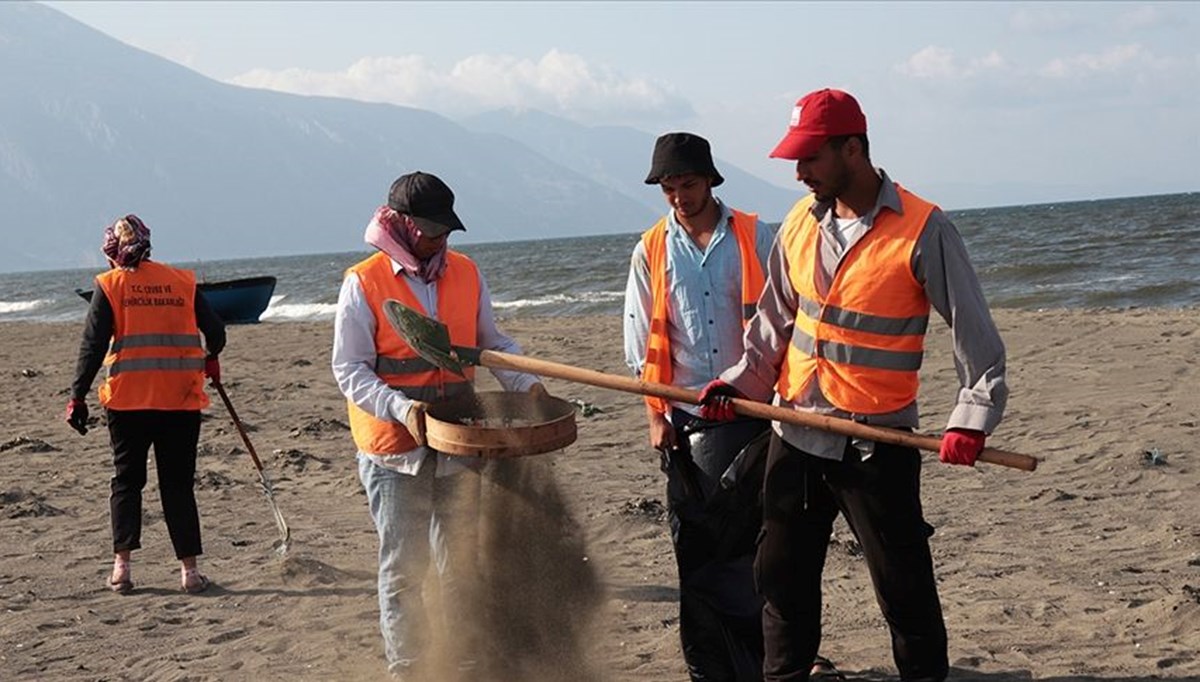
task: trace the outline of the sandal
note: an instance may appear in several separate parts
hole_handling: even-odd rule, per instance
[[[839,671],[829,659],[819,655],[817,655],[814,660],[809,676],[809,680],[831,680],[844,682],[847,679],[844,674]]]
[[[116,593],[124,595],[132,592],[134,585],[130,579],[126,579],[118,581],[114,581],[110,575],[107,585],[110,590]]]
[[[113,592],[124,595],[130,593],[133,589],[134,585],[131,579],[131,570],[128,562],[114,561],[113,572],[108,578],[106,582],[107,587]],[[118,574],[124,576],[119,580],[115,580],[114,578]]]
[[[198,568],[192,568],[184,570],[183,579],[181,585],[181,591],[190,594],[195,594],[203,592],[209,588],[211,584],[210,580],[200,572]]]

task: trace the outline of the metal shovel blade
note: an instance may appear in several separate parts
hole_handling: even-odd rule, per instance
[[[274,545],[275,551],[282,556],[288,552],[291,542],[290,530],[275,500],[273,488],[254,447],[248,436],[247,432],[226,392],[222,383],[214,378],[210,384],[216,389],[230,416],[245,446],[258,473],[260,485],[270,505],[280,537]]]
[[[271,482],[264,471],[260,471],[260,487],[267,498],[273,513],[274,519],[281,538],[272,544],[277,554],[284,556],[288,553],[291,543],[291,535],[290,530],[275,500]]]
[[[451,343],[448,328],[443,324],[409,307],[394,299],[389,299],[384,302],[383,309],[388,321],[404,340],[420,357],[437,366],[462,376],[464,375],[463,364]]]

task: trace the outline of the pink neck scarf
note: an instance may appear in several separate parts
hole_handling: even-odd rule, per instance
[[[149,256],[151,247],[149,229],[136,215],[130,214],[105,228],[102,251],[114,267],[133,268]]]
[[[440,278],[446,268],[446,252],[447,248],[445,242],[435,254],[421,262],[411,251],[422,234],[408,215],[400,214],[385,205],[378,208],[367,227],[364,237],[365,242],[385,253],[400,265],[405,272],[428,283]]]

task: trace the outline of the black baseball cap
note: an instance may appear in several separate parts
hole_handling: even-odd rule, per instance
[[[715,168],[709,142],[704,138],[694,134],[685,132],[671,132],[657,138],[653,152],[651,169],[645,181],[646,184],[659,184],[663,178],[686,174],[694,174],[711,177],[713,188],[723,183],[723,178]]]
[[[398,213],[409,215],[424,235],[431,237],[439,237],[453,230],[467,230],[453,210],[454,194],[444,182],[432,174],[417,171],[397,178],[390,187],[387,205]]]

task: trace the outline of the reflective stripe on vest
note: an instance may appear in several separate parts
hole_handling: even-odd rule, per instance
[[[142,261],[135,270],[113,269],[97,277],[97,283],[113,310],[113,337],[105,360],[106,380],[99,390],[100,402],[111,410],[200,410],[210,404],[203,388],[204,352],[195,317],[195,279],[193,273],[151,261]]]
[[[141,348],[155,346],[184,347],[202,347],[199,335],[179,334],[139,334],[124,337],[113,342],[110,347],[110,351],[115,353],[128,348]]]
[[[819,254],[819,221],[811,214],[812,196],[802,199],[789,214],[780,230],[781,247],[789,259],[788,279],[797,295],[796,319],[776,389],[783,398],[794,402],[814,378],[826,400],[844,411],[860,414],[879,414],[897,411],[916,400],[930,306],[921,284],[913,277],[911,266],[912,253],[935,206],[897,186],[902,212],[882,208],[872,226],[844,257],[824,297],[815,287]]]
[[[160,370],[164,371],[195,370],[203,370],[205,363],[204,358],[138,358],[126,360],[118,360],[109,365],[107,371],[107,377],[114,377],[124,372]]]
[[[430,402],[470,393],[474,367],[466,367],[464,377],[442,369],[420,357],[394,329],[383,312],[383,303],[390,297],[418,311],[425,312],[403,275],[394,273],[391,259],[383,253],[377,253],[347,270],[358,277],[366,300],[375,318],[375,371],[383,381],[412,399]],[[437,310],[431,314],[448,327],[452,345],[475,346],[477,342],[476,328],[479,309],[480,281],[476,265],[464,255],[448,250],[446,271],[437,281]],[[352,435],[358,450],[366,453],[384,455],[405,453],[417,447],[406,427],[394,421],[379,419],[347,400]]]
[[[641,377],[643,381],[670,384],[673,374],[668,325],[669,309],[669,284],[667,276],[667,249],[666,244],[667,220],[665,216],[642,235],[642,243],[646,252],[652,296],[652,303],[645,361]],[[743,324],[752,317],[764,285],[764,276],[757,252],[757,215],[732,210],[732,231],[739,248],[742,277],[741,294]],[[663,399],[647,396],[644,401],[656,411],[666,415],[670,404]]]

